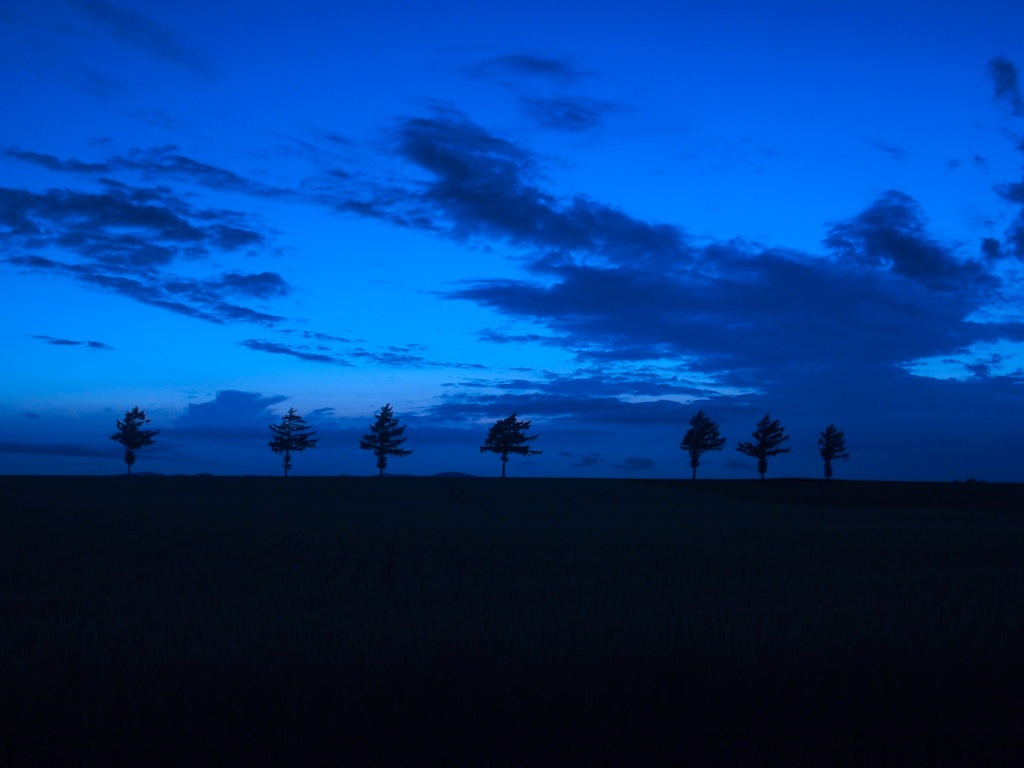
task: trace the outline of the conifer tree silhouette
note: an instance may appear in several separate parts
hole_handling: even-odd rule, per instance
[[[390,404],[386,404],[379,413],[375,414],[376,422],[370,425],[370,433],[365,435],[360,441],[360,449],[371,450],[377,458],[376,466],[379,470],[379,476],[382,477],[387,464],[387,460],[389,456],[401,457],[409,455],[413,452],[399,447],[408,439],[403,436],[406,426],[399,426],[398,420],[394,417],[393,410]]]
[[[688,452],[690,456],[690,465],[692,469],[692,479],[696,480],[696,474],[700,458],[703,453],[710,451],[721,451],[727,439],[720,437],[719,426],[704,414],[703,410],[699,410],[690,420],[690,429],[686,432],[680,445],[681,449]]]
[[[752,435],[755,439],[753,443],[746,441],[740,443],[737,447],[737,451],[758,459],[758,471],[763,481],[767,469],[767,458],[784,453],[788,453],[792,449],[780,447],[782,443],[789,440],[789,436],[784,434],[784,429],[778,420],[771,420],[767,413],[758,423],[756,428]]]
[[[826,479],[831,479],[833,475],[832,462],[836,460],[849,460],[849,455],[846,450],[845,439],[845,434],[836,428],[834,424],[829,424],[819,437],[818,442],[819,452],[824,462],[824,474]]]
[[[290,408],[279,425],[269,425],[274,438],[268,444],[272,451],[276,454],[284,453],[283,463],[284,477],[288,477],[288,471],[292,467],[291,458],[291,452],[300,452],[306,449],[315,447],[318,439],[313,437],[316,433],[310,430],[304,419],[298,414],[294,408]]]
[[[500,419],[490,427],[484,445],[479,448],[481,452],[492,452],[500,455],[502,463],[502,478],[506,478],[506,466],[510,454],[527,456],[538,455],[543,452],[532,450],[526,445],[531,441],[537,439],[537,435],[527,436],[526,432],[530,429],[531,420],[517,421],[515,412],[510,416],[504,419]]]
[[[153,439],[160,431],[143,429],[144,424],[149,424],[151,420],[147,419],[144,411],[135,406],[132,410],[126,412],[124,420],[116,420],[117,431],[109,437],[123,446],[125,450],[124,459],[127,466],[127,474],[130,476],[132,466],[135,462],[137,449],[153,444]]]

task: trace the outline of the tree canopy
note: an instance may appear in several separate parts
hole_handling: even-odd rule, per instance
[[[518,421],[515,411],[511,416],[499,420],[490,427],[484,445],[480,447],[480,452],[492,452],[500,455],[502,463],[502,478],[506,477],[506,467],[510,454],[526,456],[539,455],[542,451],[533,450],[529,448],[529,443],[537,438],[537,435],[527,436],[526,432],[531,428],[531,420]]]
[[[849,460],[849,455],[846,450],[844,433],[836,428],[834,424],[829,424],[819,437],[818,442],[819,452],[824,462],[824,473],[826,479],[831,479],[833,475],[832,462],[836,460]]]
[[[386,404],[379,413],[375,415],[376,421],[370,425],[370,433],[364,435],[360,442],[360,449],[371,450],[377,458],[376,465],[382,478],[389,456],[400,457],[409,455],[413,452],[399,447],[408,439],[403,436],[406,426],[399,426],[398,420],[394,416],[391,404]]]
[[[275,454],[284,454],[283,463],[284,475],[286,478],[291,467],[291,452],[300,452],[308,448],[314,448],[319,439],[313,437],[316,433],[310,429],[303,418],[298,414],[294,408],[290,408],[279,425],[270,424],[270,429],[274,438],[267,444]]]
[[[757,424],[756,430],[751,434],[755,442],[743,441],[737,447],[737,451],[758,459],[758,471],[763,481],[767,469],[767,458],[777,455],[790,452],[791,448],[781,448],[781,444],[789,440],[788,436],[778,420],[771,420],[768,413]]]
[[[125,450],[124,459],[127,466],[127,473],[130,477],[131,468],[136,459],[136,451],[153,443],[153,439],[160,431],[143,429],[144,425],[149,424],[151,420],[147,418],[144,410],[135,407],[131,410],[126,412],[124,420],[116,420],[116,432],[109,438],[123,446]]]
[[[725,438],[720,437],[719,426],[704,414],[703,410],[699,410],[690,420],[690,426],[680,444],[681,449],[689,453],[692,472],[692,479],[696,479],[696,471],[699,465],[701,454],[710,451],[720,451],[726,442]]]

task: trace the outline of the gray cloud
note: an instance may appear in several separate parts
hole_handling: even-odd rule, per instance
[[[279,420],[271,411],[271,407],[288,399],[284,395],[264,396],[260,393],[235,390],[223,390],[216,393],[214,399],[206,402],[189,404],[185,412],[174,422],[173,427],[164,430],[165,437],[177,439],[184,438],[199,438],[231,441],[241,439],[252,440],[269,439],[268,425]]]
[[[284,355],[293,357],[310,362],[327,363],[327,364],[352,367],[352,364],[338,357],[317,352],[312,352],[305,348],[264,340],[250,339],[238,343],[240,345],[255,351],[260,351],[272,354]]]
[[[82,346],[89,349],[109,351],[113,351],[114,348],[109,345],[102,342],[90,340],[86,341],[72,340],[52,337],[47,335],[33,335],[31,338],[43,341],[49,344],[57,346]]]
[[[629,471],[649,471],[655,467],[655,462],[653,459],[641,457],[627,457],[623,462],[614,466],[614,468]]]
[[[146,51],[162,60],[187,67],[202,74],[210,74],[212,66],[206,57],[184,45],[177,34],[136,10],[102,0],[63,0],[66,4],[78,9],[83,15],[105,28],[115,38]]]
[[[1004,104],[1016,117],[1024,116],[1024,101],[1022,97],[1018,70],[1015,64],[1005,57],[997,56],[990,60],[988,66],[989,72],[994,88],[994,96],[996,100]]]
[[[855,216],[832,224],[824,241],[830,253],[819,255],[778,248],[768,249],[740,240],[695,244],[678,226],[647,221],[584,196],[558,197],[545,190],[542,162],[525,148],[483,129],[455,110],[436,110],[426,117],[401,119],[393,131],[397,153],[417,170],[416,181],[364,186],[359,206],[337,199],[336,208],[488,247],[498,243],[518,250],[527,271],[526,277],[471,280],[443,295],[480,304],[544,331],[525,334],[482,330],[479,337],[495,343],[552,345],[573,351],[582,364],[630,364],[653,360],[676,360],[681,374],[704,375],[703,384],[677,383],[683,397],[722,387],[771,393],[795,378],[841,367],[894,366],[983,342],[1020,336],[1019,323],[983,324],[964,320],[996,298],[1001,287],[990,256],[978,261],[932,235],[917,201],[899,190],[888,191]],[[651,381],[648,396],[675,391],[664,382]],[[1001,190],[1008,199],[1024,198],[1016,185]],[[600,390],[614,398],[630,390]]]
[[[648,223],[581,195],[562,200],[542,190],[537,184],[538,162],[527,150],[487,132],[450,110],[428,118],[411,118],[401,122],[395,132],[398,153],[433,177],[418,189],[409,187],[400,195],[380,195],[371,203],[374,213],[388,212],[396,223],[437,232],[461,240],[485,238],[544,252],[547,263],[563,261],[568,254],[585,253],[619,263],[648,262],[665,266],[690,259],[692,253],[681,231],[672,225]]]
[[[499,79],[511,77],[516,78],[535,78],[545,80],[551,80],[561,83],[572,83],[585,77],[589,74],[579,70],[565,59],[524,54],[513,54],[486,59],[471,66],[467,70],[471,75]]]
[[[553,97],[520,96],[520,104],[522,111],[542,127],[573,132],[586,132],[601,127],[608,115],[620,111],[618,106],[610,102],[565,95]]]
[[[197,208],[165,187],[139,189],[112,179],[101,179],[99,192],[58,189],[38,192],[0,187],[0,241],[14,254],[51,248],[79,259],[75,262],[31,255],[10,255],[4,262],[28,271],[49,272],[165,310],[215,323],[244,322],[271,326],[284,318],[233,302],[233,296],[265,301],[289,294],[290,288],[276,272],[246,273],[234,271],[207,278],[185,278],[168,270],[175,261],[199,259],[217,253],[264,247],[267,237],[249,224],[247,217],[238,212]]]
[[[889,190],[864,211],[849,221],[835,225],[829,231],[825,244],[845,258],[857,260],[869,267],[888,269],[895,274],[909,278],[935,290],[956,290],[965,286],[994,285],[996,281],[986,270],[983,264],[976,261],[957,259],[949,249],[928,236],[923,215],[916,201],[904,193]]]
[[[109,460],[112,454],[110,450],[105,451],[86,445],[70,443],[36,443],[12,441],[0,441],[0,454],[19,454],[44,455],[70,457],[101,458]]]
[[[95,264],[72,264],[34,256],[8,258],[3,262],[34,272],[49,272],[67,276],[84,284],[129,298],[138,302],[203,321],[219,324],[243,322],[267,326],[274,325],[286,319],[227,302],[218,297],[218,290],[222,288],[217,279],[211,282],[177,277],[163,271],[150,269],[135,273]]]
[[[449,362],[432,360],[418,353],[426,350],[418,344],[406,347],[400,347],[392,346],[382,350],[373,351],[359,348],[351,352],[351,356],[381,365],[405,368],[450,368],[468,370],[486,370],[486,366],[474,363]]]
[[[279,187],[270,186],[242,176],[231,170],[203,162],[182,154],[177,146],[168,145],[160,147],[141,149],[133,149],[124,154],[112,154],[102,161],[82,161],[74,158],[62,159],[48,154],[13,148],[8,149],[5,153],[9,158],[57,172],[93,176],[99,176],[121,172],[132,173],[145,180],[165,181],[175,179],[219,191],[227,191],[269,198],[283,198],[297,196],[294,191]]]
[[[901,161],[906,159],[908,155],[907,149],[896,146],[888,142],[878,139],[871,142],[874,147],[896,161]]]

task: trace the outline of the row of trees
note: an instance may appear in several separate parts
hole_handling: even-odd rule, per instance
[[[370,431],[360,441],[360,448],[372,451],[381,477],[390,458],[408,456],[413,451],[402,448],[406,426],[399,424],[390,404],[386,404],[375,416],[375,422],[370,425]],[[527,435],[532,421],[517,419],[517,413],[499,420],[489,428],[486,440],[480,451],[498,454],[502,462],[502,478],[506,477],[506,465],[511,455],[531,456],[543,453],[528,447],[538,435]],[[268,444],[274,454],[283,454],[283,469],[285,478],[292,467],[291,455],[315,447],[319,439],[304,419],[294,408],[290,408],[279,424],[269,424],[272,436]],[[150,421],[143,410],[136,407],[126,413],[124,420],[116,420],[117,431],[110,438],[123,446],[125,451],[124,459],[129,476],[136,459],[136,451],[151,444],[159,431],[144,428]]]
[[[502,478],[506,478],[506,465],[512,455],[532,456],[543,453],[530,447],[538,435],[528,435],[532,421],[517,419],[517,413],[491,425],[480,451],[498,454],[502,462]],[[410,455],[412,451],[403,448],[405,427],[399,423],[390,404],[386,404],[376,415],[369,432],[360,439],[360,449],[372,451],[381,477],[390,458]],[[283,468],[285,478],[292,467],[291,455],[317,446],[316,434],[294,408],[290,408],[279,424],[270,424],[272,438],[268,444],[274,454],[283,454]],[[739,452],[757,459],[758,472],[763,480],[767,471],[768,458],[791,451],[782,445],[790,439],[778,420],[772,420],[767,413],[757,424],[752,441],[743,441],[736,446]],[[726,442],[717,424],[700,410],[691,419],[680,446],[689,456],[694,480],[702,455],[711,451],[721,451]],[[159,431],[143,428],[151,422],[140,408],[136,407],[126,413],[124,420],[117,420],[117,431],[110,437],[125,448],[124,459],[129,476],[136,459],[136,451],[151,444]],[[819,435],[818,448],[823,461],[825,477],[830,480],[833,475],[832,461],[849,459],[846,449],[844,433],[831,424]]]
[[[759,472],[762,481],[767,471],[769,457],[787,453],[792,449],[781,446],[791,438],[777,419],[773,421],[767,413],[758,423],[752,435],[753,441],[743,441],[736,446],[739,452],[757,459]],[[689,453],[693,479],[695,479],[701,456],[710,451],[721,451],[727,439],[720,437],[720,427],[700,410],[689,420],[690,427],[681,442],[680,448]],[[832,461],[848,459],[844,433],[836,428],[834,424],[829,424],[819,437],[818,444],[819,453],[824,462],[824,474],[826,479],[831,479],[833,475]]]

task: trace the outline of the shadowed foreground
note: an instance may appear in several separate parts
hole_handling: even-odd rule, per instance
[[[1024,525],[1022,486],[790,482],[710,483],[441,478],[133,478],[0,478],[0,764],[149,765],[278,764],[685,765],[1010,765],[1024,747]]]

